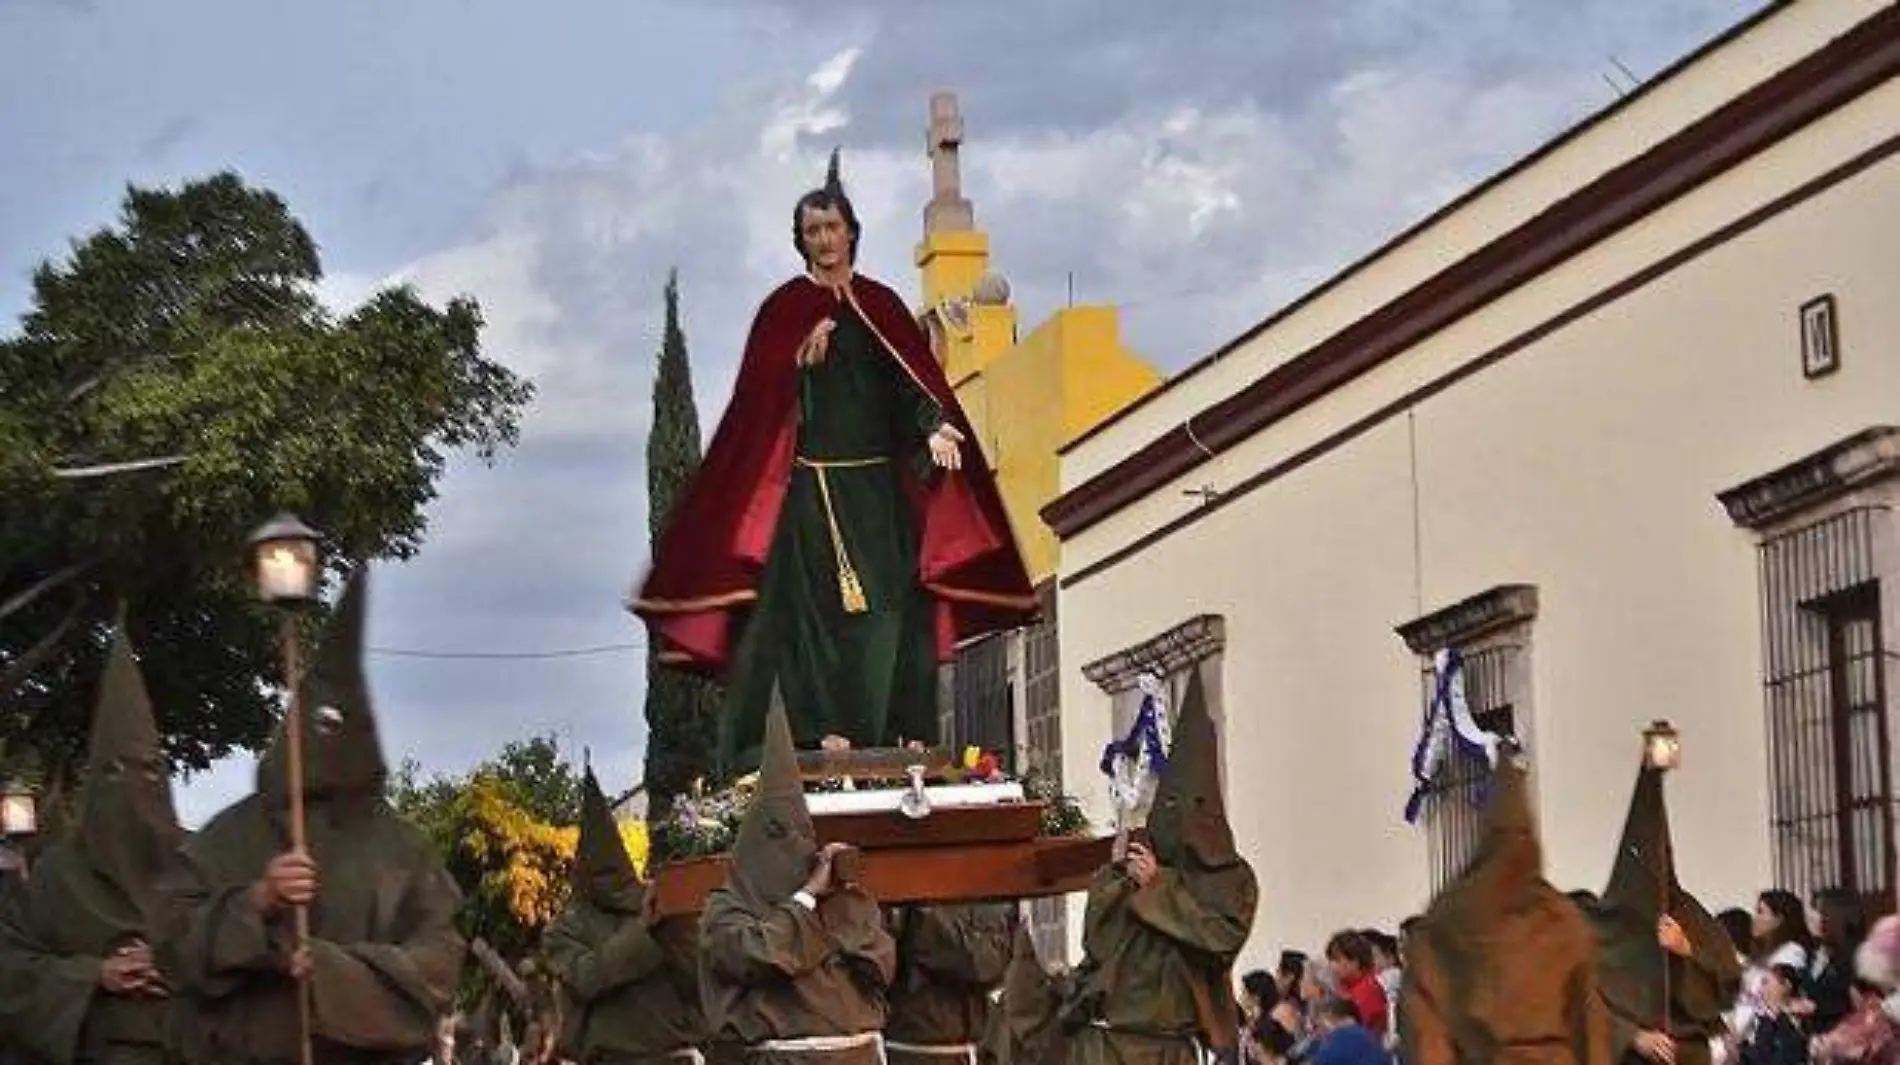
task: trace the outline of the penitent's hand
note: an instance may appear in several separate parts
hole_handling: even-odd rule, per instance
[[[1128,845],[1128,873],[1139,887],[1148,887],[1159,875],[1159,864],[1152,850],[1143,843],[1135,842]]]
[[[272,916],[289,908],[308,905],[316,896],[319,884],[317,865],[307,854],[299,851],[288,851],[273,858],[267,866],[263,875],[252,887],[253,899],[259,911],[267,916]]]
[[[952,425],[945,423],[932,433],[928,440],[928,445],[932,460],[938,467],[948,470],[957,470],[961,468],[962,459],[959,445],[965,440],[964,435]]]
[[[824,361],[828,352],[829,339],[836,326],[836,321],[831,318],[825,318],[816,324],[797,350],[795,357],[796,364],[800,367],[816,366]]]

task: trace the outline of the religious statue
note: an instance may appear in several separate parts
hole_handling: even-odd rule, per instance
[[[662,662],[722,676],[728,685],[719,742],[720,768],[729,776],[756,767],[767,710],[782,701],[800,748],[837,736],[861,748],[937,741],[936,670],[960,640],[1025,624],[1034,618],[1035,600],[994,479],[979,453],[965,455],[974,434],[921,327],[899,295],[854,269],[862,228],[839,179],[835,151],[824,187],[806,193],[794,207],[792,237],[807,270],[766,297],[753,322],[732,396],[699,470],[670,515],[646,579],[629,606],[646,621]]]

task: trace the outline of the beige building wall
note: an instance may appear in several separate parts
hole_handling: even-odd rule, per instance
[[[1418,663],[1393,627],[1500,584],[1535,584],[1541,605],[1532,629],[1530,738],[1550,876],[1562,888],[1603,886],[1635,771],[1641,726],[1668,717],[1684,732],[1685,765],[1669,782],[1681,878],[1713,908],[1748,903],[1770,880],[1760,609],[1754,539],[1732,523],[1714,496],[1872,425],[1900,420],[1900,158],[1887,157],[1524,347],[1106,569],[1095,565],[1199,505],[1184,488],[1233,486],[1705,238],[1900,133],[1900,85],[1889,83],[1063,543],[1061,648],[1065,779],[1099,815],[1108,811],[1095,760],[1110,735],[1111,700],[1077,669],[1204,613],[1225,618],[1221,671],[1232,822],[1262,881],[1258,921],[1242,967],[1270,962],[1281,947],[1317,948],[1338,927],[1393,924],[1425,903],[1429,888],[1424,832],[1401,821],[1421,703]],[[1526,218],[1576,181],[1715,105],[1799,57],[1878,5],[1818,0],[1761,24],[1623,118],[1604,124],[1550,165],[1498,186],[1445,229],[1457,247],[1488,218]],[[1365,276],[1232,353],[1218,375],[1149,404],[1076,451],[1065,485],[1089,478],[1172,425],[1416,280]],[[1843,368],[1816,381],[1802,375],[1797,307],[1824,292],[1837,298]],[[1441,258],[1434,229],[1398,258]]]

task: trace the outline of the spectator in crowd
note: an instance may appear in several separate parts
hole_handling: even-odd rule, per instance
[[[1374,978],[1385,998],[1387,1022],[1384,1043],[1388,1050],[1396,1050],[1398,1038],[1398,1026],[1391,1022],[1396,1016],[1402,972],[1399,956],[1399,940],[1395,937],[1377,929],[1366,929],[1361,933],[1371,946],[1374,962]]]
[[[1815,894],[1812,903],[1814,944],[1800,996],[1792,1008],[1804,1017],[1810,1035],[1824,1035],[1840,1023],[1852,1011],[1853,960],[1855,952],[1866,934],[1866,916],[1861,900],[1854,892],[1836,888],[1825,888]]]
[[[1314,1065],[1390,1065],[1391,1059],[1382,1044],[1379,1037],[1362,1022],[1358,1009],[1352,1001],[1338,997],[1328,997],[1321,1002],[1315,1015],[1319,1033],[1307,1060]]]
[[[1740,1065],[1805,1065],[1808,1061],[1808,1043],[1798,1019],[1790,1010],[1797,989],[1804,979],[1806,970],[1792,965],[1775,965],[1767,971],[1759,987],[1760,1002],[1747,1037],[1740,1043],[1738,1057]]]
[[[1354,930],[1337,933],[1328,943],[1324,954],[1338,984],[1339,995],[1357,1007],[1359,1023],[1376,1037],[1383,1038],[1387,1031],[1388,1010],[1386,996],[1378,982],[1372,945],[1363,935]]]

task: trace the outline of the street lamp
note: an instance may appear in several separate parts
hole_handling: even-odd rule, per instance
[[[11,838],[34,835],[38,831],[36,797],[34,789],[22,782],[13,780],[0,787],[0,837]]]
[[[284,729],[291,842],[294,852],[306,853],[307,838],[304,800],[302,674],[293,611],[316,603],[321,567],[320,534],[294,515],[284,511],[255,531],[250,538],[253,572],[260,601],[280,608],[280,642],[287,697]],[[313,1065],[309,987],[306,979],[299,986],[301,1065]],[[300,906],[295,909],[296,943],[299,951],[309,948],[308,908]]]
[[[1680,734],[1670,722],[1661,719],[1653,721],[1643,732],[1644,759],[1646,767],[1666,772],[1679,768],[1681,759],[1681,745]]]
[[[1643,732],[1644,763],[1646,768],[1665,774],[1679,767],[1681,759],[1681,742],[1679,732],[1668,720],[1656,719]],[[1662,954],[1662,998],[1661,1033],[1666,1037],[1672,1037],[1671,1011],[1672,1007],[1672,962],[1670,949],[1659,943]],[[1665,851],[1664,862],[1657,864],[1659,908],[1662,918],[1671,919],[1669,870],[1664,863],[1672,862],[1674,858]]]

